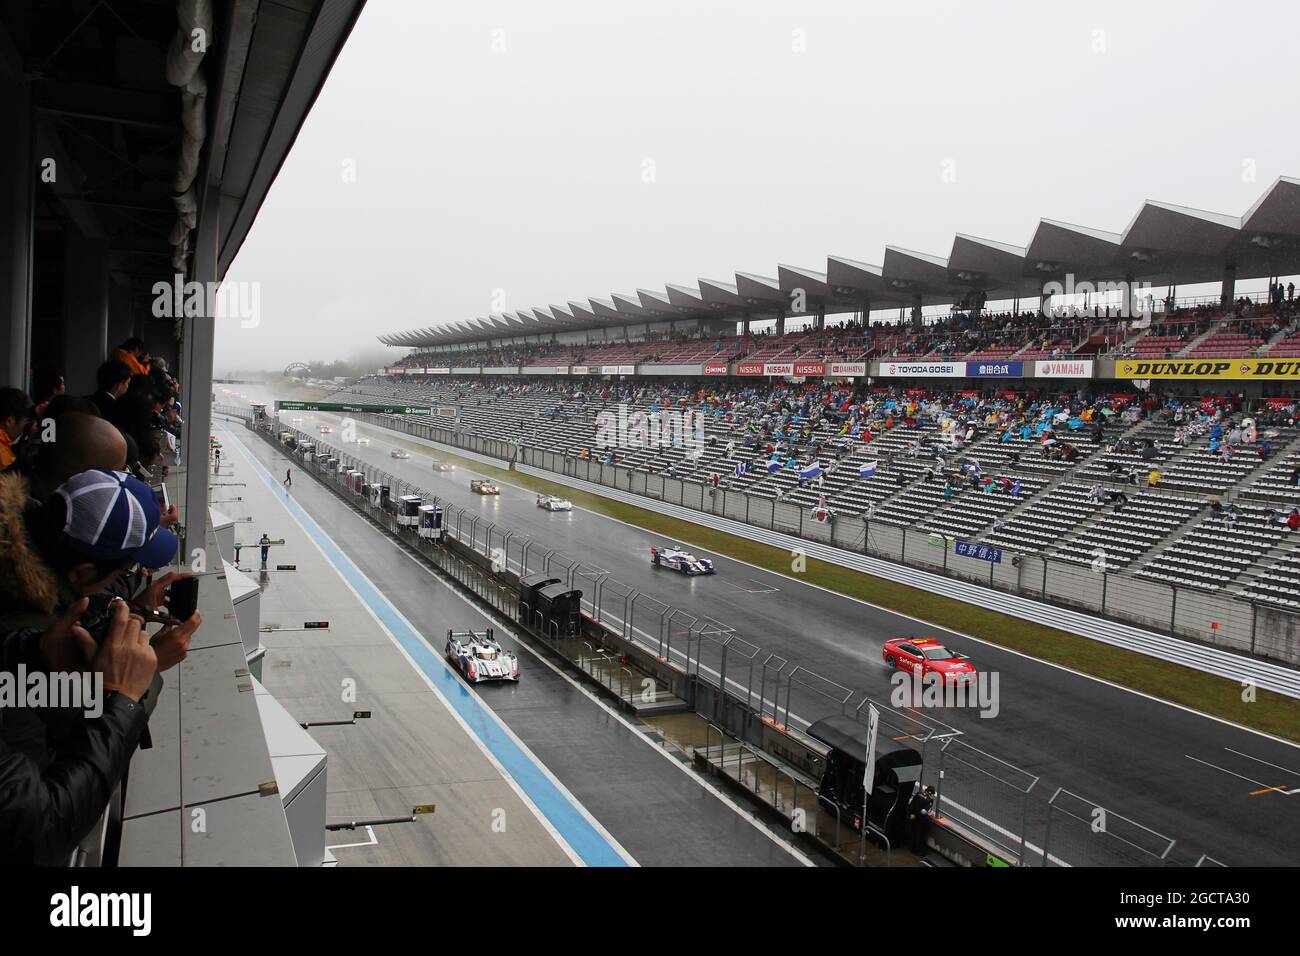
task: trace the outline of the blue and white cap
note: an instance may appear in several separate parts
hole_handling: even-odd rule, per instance
[[[95,468],[75,475],[54,491],[65,503],[66,513],[63,534],[64,542],[83,555],[102,560],[133,560],[151,569],[159,568],[169,563],[177,553],[178,541],[169,530],[159,527],[161,508],[150,487],[127,473]]]

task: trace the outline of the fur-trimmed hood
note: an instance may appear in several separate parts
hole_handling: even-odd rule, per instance
[[[7,614],[17,611],[37,611],[47,615],[53,613],[60,600],[60,589],[57,576],[37,552],[25,522],[26,513],[35,506],[26,479],[12,471],[0,474],[0,613]]]

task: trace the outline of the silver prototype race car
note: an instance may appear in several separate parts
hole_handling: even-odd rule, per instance
[[[487,681],[518,681],[520,676],[518,659],[515,654],[503,648],[493,635],[493,630],[489,628],[482,632],[449,630],[446,651],[447,658],[468,682],[475,684]]]
[[[677,547],[651,547],[651,564],[656,567],[666,567],[687,575],[716,574],[712,560],[697,557]]]
[[[573,507],[571,501],[556,496],[546,495],[539,495],[536,500],[536,506],[551,511],[571,511]]]
[[[390,452],[390,456],[394,459],[408,459],[411,457],[404,449],[396,448]]]

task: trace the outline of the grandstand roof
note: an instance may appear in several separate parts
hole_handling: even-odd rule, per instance
[[[1228,274],[1244,280],[1300,272],[1300,179],[1279,177],[1241,217],[1158,201],[1145,201],[1121,233],[1042,218],[1026,247],[957,233],[947,258],[887,245],[880,266],[842,257],[828,256],[826,271],[778,264],[777,278],[737,271],[734,282],[698,279],[698,293],[689,286],[669,285],[663,291],[641,288],[634,294],[621,294],[509,315],[492,315],[476,323],[445,322],[433,327],[379,335],[380,342],[391,345],[427,347],[489,340],[495,338],[597,326],[633,324],[694,317],[767,318],[788,311],[792,296],[801,289],[812,307],[832,312],[909,305],[941,305],[961,301],[970,291],[982,291],[991,301],[1040,295],[1044,283],[1073,276],[1075,283],[1126,280],[1162,285],[1218,282]]]

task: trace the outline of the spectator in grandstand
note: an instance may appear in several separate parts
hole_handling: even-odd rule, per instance
[[[114,416],[113,411],[117,401],[126,393],[131,377],[131,371],[124,363],[111,359],[99,365],[96,374],[97,390],[87,398],[97,406],[100,415],[107,419],[112,420]]]
[[[117,594],[124,574],[137,564],[159,568],[176,554],[176,538],[158,526],[159,508],[150,488],[119,472],[92,470],[71,477],[43,504],[35,504],[19,474],[0,477],[0,670],[12,675],[20,665],[31,673],[65,674],[79,672],[99,675],[106,695],[98,704],[99,713],[61,710],[38,715],[19,708],[7,712],[0,727],[0,863],[61,863],[92,826],[124,771],[148,718],[141,703],[156,674],[183,659],[200,620],[197,614],[184,624],[165,627],[150,640],[142,620]],[[171,575],[141,591],[134,603],[144,614],[162,604]]]
[[[126,339],[109,357],[123,363],[130,369],[132,375],[148,375],[150,368],[147,351],[144,343],[141,339],[133,337]]]
[[[40,369],[33,376],[32,396],[35,401],[35,417],[40,418],[44,413],[50,401],[56,397],[64,394],[66,390],[64,376],[55,370],[49,369]]]
[[[1098,504],[1103,502],[1105,498],[1105,493],[1103,485],[1099,482],[1095,482],[1090,488],[1086,499],[1091,503]]]
[[[1154,488],[1158,487],[1162,480],[1162,476],[1158,467],[1153,467],[1148,474],[1147,481],[1148,488]]]
[[[20,441],[26,433],[34,417],[34,409],[26,393],[16,388],[2,388],[0,392],[0,472],[14,465]]]

